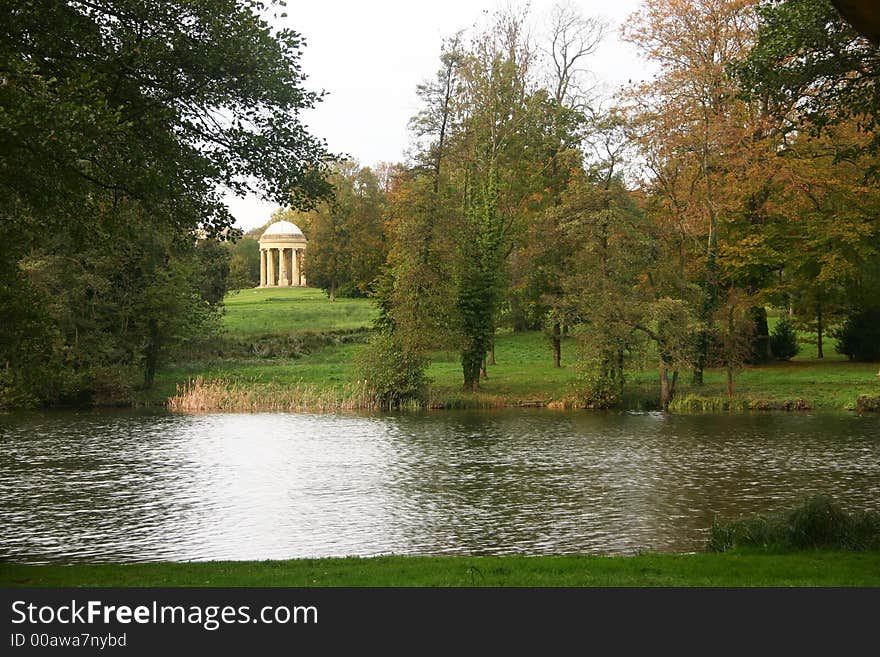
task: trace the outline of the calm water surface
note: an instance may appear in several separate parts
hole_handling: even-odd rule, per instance
[[[829,492],[851,509],[880,507],[880,418],[841,415],[807,416],[796,415],[666,416],[655,414],[608,414],[520,410],[372,416],[288,414],[242,414],[182,415],[114,413],[64,413],[0,416],[0,557],[24,562],[261,559],[343,555],[473,553],[630,553],[636,550],[687,551],[700,549],[714,514],[729,516],[778,508],[816,492]]]

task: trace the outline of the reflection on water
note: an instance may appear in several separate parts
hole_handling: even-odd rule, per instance
[[[830,492],[849,508],[876,508],[880,499],[880,418],[784,415],[678,416],[520,411],[461,412],[375,416],[286,414],[169,415],[118,413],[50,414],[0,417],[0,557],[29,562],[260,559],[388,553],[628,553],[638,549],[684,551],[700,549],[711,518],[779,508],[815,492]]]

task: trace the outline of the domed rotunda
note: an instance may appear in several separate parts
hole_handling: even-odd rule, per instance
[[[261,287],[289,286],[302,287],[306,286],[306,281],[302,273],[303,257],[308,243],[300,228],[288,221],[277,221],[269,226],[259,240],[261,259]]]

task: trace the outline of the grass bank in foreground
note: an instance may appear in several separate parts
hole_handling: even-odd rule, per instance
[[[880,586],[880,552],[802,552],[786,554],[745,553],[705,554],[653,554],[624,557],[582,556],[496,556],[488,557],[454,556],[430,557],[396,556],[291,560],[287,561],[69,565],[26,566],[7,563],[0,565],[0,586],[32,587],[182,586],[187,587],[227,586],[280,587],[440,586],[445,587],[490,586],[494,587],[601,586]]]

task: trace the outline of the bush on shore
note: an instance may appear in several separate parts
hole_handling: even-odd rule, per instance
[[[818,549],[853,550],[880,550],[880,512],[874,511],[848,513],[828,495],[816,495],[794,508],[768,514],[759,514],[726,521],[717,519],[711,525],[706,548],[711,552],[723,552],[740,547],[765,549],[771,551],[792,551]]]
[[[386,332],[379,332],[373,336],[359,355],[356,366],[359,378],[372,395],[376,406],[383,409],[390,410],[422,405],[426,397],[428,382],[426,371],[428,363],[427,359],[400,344],[393,334]]]

